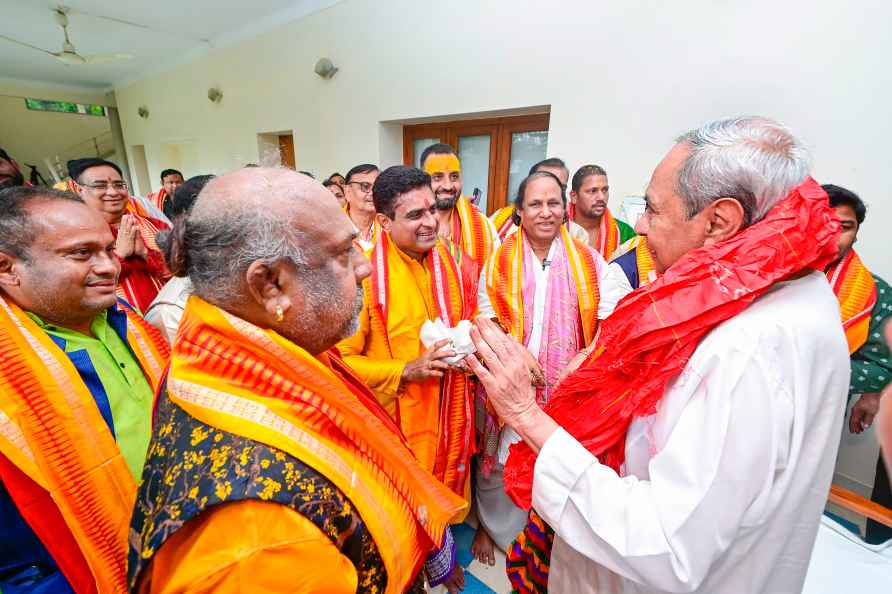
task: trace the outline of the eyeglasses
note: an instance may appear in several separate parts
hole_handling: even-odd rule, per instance
[[[126,191],[128,187],[126,182],[120,181],[114,182],[98,182],[91,184],[78,184],[82,187],[84,187],[99,191],[107,191],[110,187],[118,191]]]
[[[362,193],[370,193],[372,190],[373,184],[368,182],[349,181],[351,182],[347,182],[347,185],[355,184],[358,185]]]

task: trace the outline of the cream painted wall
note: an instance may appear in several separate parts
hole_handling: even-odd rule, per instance
[[[90,139],[101,136],[109,146],[110,125],[107,118],[87,115],[32,111],[25,107],[24,97],[101,104],[109,104],[104,94],[67,89],[0,81],[0,145],[23,167],[23,173],[27,178],[29,171],[23,163],[35,164],[48,182],[53,181],[43,160],[46,156],[54,160],[58,156],[64,165],[65,161],[84,150],[83,156],[95,156]]]
[[[870,211],[857,248],[874,271],[892,280],[892,252],[883,228],[892,220],[889,186],[892,89],[887,63],[892,47],[888,31],[892,4],[878,0],[855,3],[759,0],[694,0],[666,3],[655,0],[537,2],[533,1],[457,0],[446,2],[348,0],[318,13],[166,73],[116,90],[127,148],[194,140],[202,171],[219,173],[260,159],[257,133],[293,129],[298,167],[323,175],[369,160],[386,166],[401,161],[401,129],[399,120],[551,105],[550,155],[562,156],[573,167],[593,161],[609,169],[614,208],[624,196],[642,193],[652,170],[677,135],[708,120],[726,115],[763,114],[787,122],[813,151],[815,178],[851,187],[869,203]],[[855,483],[872,484],[876,447],[861,439],[856,456],[846,458],[846,473]],[[313,63],[326,55],[341,69],[331,81],[313,75]],[[225,93],[220,105],[208,102],[206,91],[216,85]],[[155,161],[148,172],[155,190],[162,161]],[[136,116],[139,105],[150,107],[147,121]]]

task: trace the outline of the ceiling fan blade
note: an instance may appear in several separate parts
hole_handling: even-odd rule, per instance
[[[107,54],[98,54],[84,57],[85,63],[91,64],[95,64],[119,60],[133,59],[134,55],[123,53],[109,53]]]
[[[0,38],[4,39],[15,44],[35,50],[51,55],[56,55],[54,52],[32,45],[4,35],[0,34]]]

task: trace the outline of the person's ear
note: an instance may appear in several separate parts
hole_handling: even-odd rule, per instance
[[[571,190],[569,194],[570,200],[571,203],[575,205],[577,202],[578,193],[575,191]]]
[[[377,221],[384,231],[390,233],[393,220],[388,217],[382,213],[378,212],[375,216]]]
[[[256,261],[250,264],[245,276],[247,292],[257,304],[265,310],[272,322],[281,322],[290,309],[300,310],[301,303],[296,302],[300,297],[300,292],[293,290],[294,276],[286,260],[279,260],[274,262],[262,261]]]
[[[704,209],[705,221],[705,245],[712,245],[723,241],[737,234],[745,225],[745,213],[743,207],[738,200],[728,197],[717,199]]]
[[[0,285],[12,287],[19,286],[21,282],[18,274],[16,268],[18,261],[10,255],[0,252]]]

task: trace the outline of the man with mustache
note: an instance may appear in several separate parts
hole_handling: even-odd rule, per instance
[[[354,246],[355,233],[327,192],[317,181],[291,170],[259,168],[241,169],[208,182],[190,213],[175,223],[170,267],[178,276],[189,275],[193,288],[172,353],[170,372],[158,398],[158,411],[132,523],[129,572],[131,592],[315,592],[329,594],[419,592],[421,566],[429,551],[441,544],[448,520],[463,509],[464,503],[418,464],[393,421],[332,347],[355,330],[363,296],[359,284],[369,273],[369,263]]]
[[[0,570],[0,589],[4,592],[122,592],[126,590],[126,553],[129,520],[149,440],[152,400],[168,360],[168,348],[161,336],[127,305],[116,298],[115,289],[120,268],[115,252],[115,240],[106,222],[74,194],[43,188],[14,187],[0,191],[0,442]]]
[[[461,164],[453,148],[447,144],[438,143],[428,147],[422,152],[420,160],[422,169],[430,175],[439,222],[439,236],[449,240],[469,255],[481,270],[487,259],[499,244],[498,234],[494,225],[462,192]]]
[[[373,190],[377,219],[383,229],[369,255],[372,266],[371,274],[363,283],[365,294],[358,332],[337,345],[346,361],[369,386],[379,401],[398,423],[418,461],[454,492],[467,500],[470,495],[470,456],[472,452],[473,423],[470,382],[460,369],[444,360],[456,353],[445,348],[445,340],[426,350],[420,339],[421,326],[428,320],[440,319],[449,327],[471,318],[476,309],[477,269],[470,257],[438,234],[439,214],[429,175],[415,168],[396,166],[383,171],[376,181]],[[434,585],[445,582],[450,592],[460,587],[463,579],[460,566],[444,550],[444,558],[428,563],[428,579]]]
[[[892,316],[892,288],[880,277],[870,271],[854,250],[860,229],[866,218],[867,208],[859,196],[846,188],[831,184],[826,184],[821,187],[827,192],[831,204],[840,220],[841,231],[837,245],[839,250],[837,258],[826,270],[828,280],[839,301],[841,318],[849,347],[851,366],[849,396],[857,397],[852,407],[848,426],[851,433],[861,433],[873,424],[883,393],[892,382],[892,355],[882,337],[881,330]],[[892,507],[892,493],[885,465],[879,456],[871,500],[886,507]],[[868,518],[865,533],[865,540],[870,544],[880,544],[892,538],[892,528]]]
[[[376,221],[374,204],[372,198],[372,187],[379,174],[378,166],[371,164],[359,164],[348,171],[343,191],[346,202],[345,211],[357,234],[356,242],[363,251],[371,249],[380,230]]]
[[[610,261],[615,250],[635,235],[635,231],[626,223],[614,217],[608,207],[609,187],[606,171],[598,165],[583,165],[574,175],[572,179],[570,219],[587,231],[589,245],[601,254],[605,260]]]
[[[486,367],[470,356],[466,360],[485,386],[493,409],[524,441],[513,446],[505,467],[506,492],[520,505],[535,510],[509,555],[509,577],[518,591],[540,591],[545,584],[553,592],[739,594],[745,592],[801,592],[832,477],[849,381],[849,357],[842,325],[827,323],[839,317],[839,305],[823,273],[836,258],[839,223],[821,187],[809,176],[807,151],[786,127],[766,118],[750,116],[715,121],[682,135],[655,169],[646,192],[647,209],[636,228],[646,239],[661,276],[624,299],[603,323],[591,355],[576,372],[566,378],[543,410],[536,402],[527,370],[517,355],[521,347],[486,320],[478,321],[482,334],[471,331]]]
[[[0,190],[10,187],[25,185],[25,180],[18,165],[8,154],[4,149],[0,148]]]
[[[182,173],[175,169],[165,169],[160,173],[161,188],[156,193],[150,193],[147,197],[151,202],[157,208],[171,221],[173,217],[173,213],[172,204],[175,192],[178,187],[184,183],[184,178]]]
[[[117,294],[141,312],[145,312],[170,275],[155,239],[158,232],[169,227],[161,221],[138,213],[129,194],[120,169],[115,163],[96,158],[72,160],[68,164],[71,181],[70,185],[86,204],[98,212],[108,224],[115,238],[115,254],[122,265]]]

